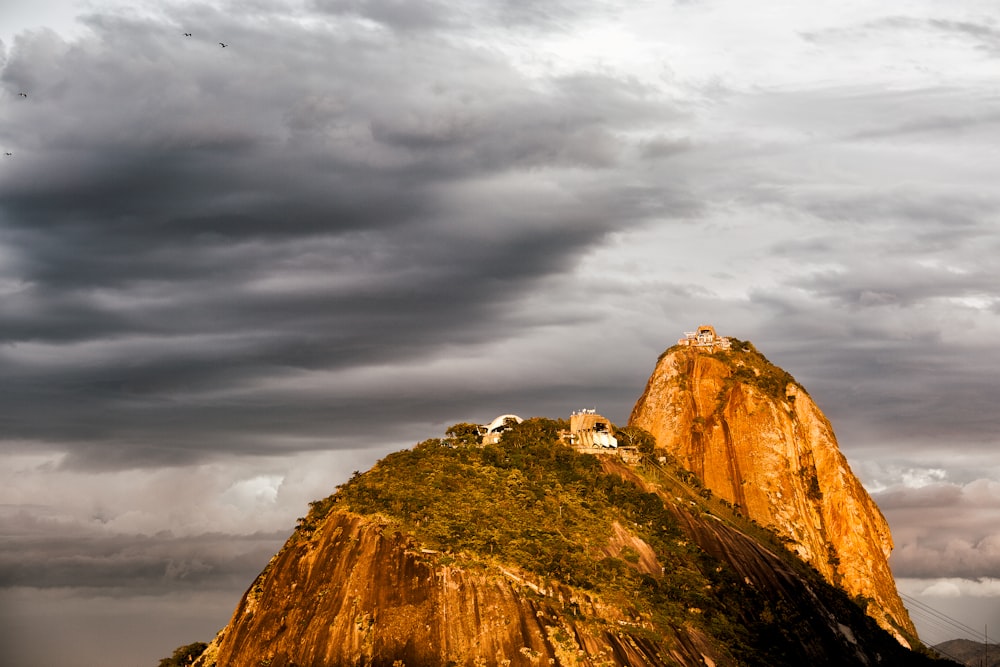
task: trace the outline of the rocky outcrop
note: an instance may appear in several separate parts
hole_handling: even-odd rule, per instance
[[[658,447],[674,456],[713,492],[736,506],[738,510],[788,539],[789,546],[833,584],[867,604],[867,613],[904,644],[917,633],[897,592],[887,561],[893,545],[886,520],[856,477],[838,447],[832,426],[806,392],[782,370],[771,365],[747,343],[736,343],[732,351],[708,353],[687,347],[670,348],[659,360],[630,417],[629,425],[641,427],[655,436]]]
[[[655,633],[621,609],[565,586],[534,579],[522,572],[456,563],[453,557],[421,549],[398,533],[390,533],[379,521],[334,510],[307,542],[293,537],[247,591],[229,622],[197,662],[196,666],[259,667],[378,665],[493,665],[526,666],[547,665],[733,665],[732,661],[697,628],[683,627]],[[635,539],[622,531],[619,540],[630,545]]]
[[[609,603],[599,595],[498,565],[425,550],[375,518],[334,510],[306,541],[294,535],[244,595],[230,621],[201,656],[194,667],[283,667],[528,666],[553,665],[588,667],[636,666],[733,667],[740,665],[926,665],[937,664],[898,645],[845,597],[823,584],[816,574],[791,567],[784,557],[723,520],[686,500],[668,505],[688,537],[713,564],[711,569],[731,571],[732,585],[742,588],[733,617],[705,619],[703,609],[689,608],[690,621],[665,623],[621,604]],[[640,555],[635,567],[652,572],[657,558],[637,536],[618,524],[607,549],[634,548]],[[732,625],[748,641],[739,653],[702,630],[704,623]],[[624,464],[606,458],[605,469],[639,481]],[[671,497],[660,484],[646,488]]]

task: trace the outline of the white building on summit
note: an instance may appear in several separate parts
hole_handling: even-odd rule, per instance
[[[701,349],[709,351],[722,350],[729,350],[731,346],[730,340],[726,337],[722,337],[718,336],[713,326],[709,325],[700,325],[696,331],[692,332],[684,332],[684,337],[679,339],[677,344]]]
[[[618,449],[618,443],[614,435],[614,426],[609,420],[597,413],[595,409],[582,409],[571,414],[569,430],[560,431],[560,436],[564,442],[581,449]],[[513,414],[504,414],[495,418],[488,424],[478,426],[482,444],[497,444],[504,432],[523,422],[522,418]]]
[[[505,414],[497,417],[489,424],[480,427],[480,432],[483,444],[495,444],[499,441],[501,434],[505,431],[510,430],[513,424],[520,424],[524,420],[515,414]]]

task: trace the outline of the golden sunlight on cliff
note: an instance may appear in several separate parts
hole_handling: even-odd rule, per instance
[[[654,434],[658,447],[667,451],[701,479],[704,485],[759,523],[771,527],[789,540],[789,546],[834,584],[867,604],[867,613],[905,645],[901,631],[916,637],[916,631],[899,596],[887,561],[893,545],[886,520],[853,473],[839,450],[831,425],[806,392],[783,371],[770,364],[749,344],[736,341],[728,351],[682,344],[668,350],[660,359],[628,422]]]

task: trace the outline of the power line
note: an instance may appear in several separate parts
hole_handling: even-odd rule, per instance
[[[912,617],[920,621],[923,628],[921,635],[925,644],[932,646],[935,651],[945,658],[949,658],[959,663],[964,663],[964,660],[934,645],[955,639],[957,634],[961,638],[970,639],[975,642],[982,641],[983,649],[983,664],[988,665],[989,646],[988,641],[988,626],[984,626],[984,630],[980,631],[952,617],[911,596],[900,593],[900,597],[904,600]],[[940,638],[936,640],[926,636],[928,629],[940,634]]]
[[[985,641],[985,636],[982,631],[975,629],[911,596],[900,593],[901,597],[907,604],[911,613],[918,615],[939,627],[954,632],[971,635],[977,640]]]

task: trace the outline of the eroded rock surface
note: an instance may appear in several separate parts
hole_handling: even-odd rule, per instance
[[[741,512],[790,539],[790,547],[831,582],[851,595],[868,600],[867,613],[905,644],[904,634],[913,637],[917,634],[897,591],[887,560],[893,545],[887,521],[853,473],[839,448],[831,425],[806,392],[786,374],[766,362],[752,347],[711,355],[691,348],[672,348],[660,358],[628,422],[655,435],[657,446],[669,452],[716,494],[737,506]]]
[[[450,558],[421,549],[398,533],[393,534],[377,521],[334,510],[308,542],[292,538],[242,598],[232,618],[196,664],[257,667],[377,665],[507,665],[511,666],[560,665],[734,665],[704,634],[692,627],[652,633],[648,625],[591,595],[505,569],[454,564]],[[636,539],[623,530],[621,540]]]

